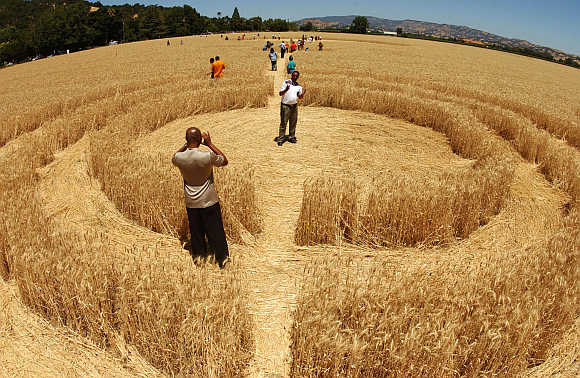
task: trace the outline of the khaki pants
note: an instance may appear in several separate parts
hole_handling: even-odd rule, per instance
[[[297,104],[290,105],[281,103],[280,115],[281,121],[279,129],[279,140],[285,137],[286,126],[289,121],[289,135],[291,138],[295,137],[295,133],[298,115],[298,109]]]

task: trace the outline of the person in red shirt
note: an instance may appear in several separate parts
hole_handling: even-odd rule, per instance
[[[292,42],[291,46],[290,47],[290,52],[295,52],[297,50],[297,46],[295,42]]]

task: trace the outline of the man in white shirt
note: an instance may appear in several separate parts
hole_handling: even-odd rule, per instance
[[[191,127],[186,130],[186,144],[174,153],[172,163],[179,168],[184,181],[184,195],[190,230],[191,250],[193,254],[207,254],[206,237],[220,267],[223,268],[227,262],[229,256],[227,243],[221,215],[221,210],[218,197],[214,187],[213,174],[213,166],[219,167],[228,165],[227,157],[212,143],[209,133],[202,133],[197,127]],[[198,148],[202,142],[212,151],[203,151]]]
[[[279,95],[282,97],[280,114],[281,118],[281,122],[279,128],[279,135],[274,139],[280,147],[286,140],[292,143],[297,143],[295,133],[298,116],[298,106],[297,108],[298,99],[302,99],[306,92],[307,91],[298,84],[299,72],[295,70],[292,74],[290,79],[283,82]],[[287,138],[285,134],[287,123],[290,122],[289,129],[289,135]]]

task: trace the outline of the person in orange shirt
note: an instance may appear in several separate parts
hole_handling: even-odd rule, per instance
[[[224,62],[221,61],[219,56],[216,56],[215,59],[214,63],[212,65],[213,70],[214,74],[214,78],[219,78],[223,77],[223,71],[226,67]]]

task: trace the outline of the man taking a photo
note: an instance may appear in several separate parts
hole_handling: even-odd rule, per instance
[[[203,133],[196,127],[191,127],[186,130],[186,143],[173,154],[172,163],[179,168],[184,181],[184,194],[190,232],[192,254],[207,254],[206,236],[220,268],[224,268],[229,259],[228,247],[222,220],[221,211],[218,197],[214,187],[213,172],[213,166],[222,167],[228,164],[227,158],[212,142],[209,132]],[[199,149],[201,142],[212,151],[203,151]]]

